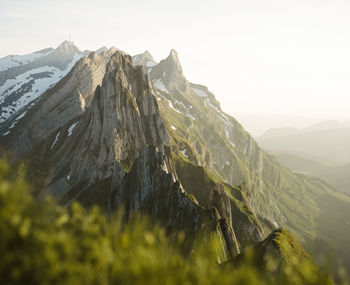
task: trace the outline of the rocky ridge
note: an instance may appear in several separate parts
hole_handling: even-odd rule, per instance
[[[222,244],[222,256],[226,258],[239,252],[239,246],[231,225],[214,209],[201,207],[189,197],[178,180],[175,168],[171,161],[170,141],[161,117],[152,84],[142,66],[134,66],[131,57],[120,51],[110,51],[104,55],[90,54],[88,58],[81,59],[68,75],[64,78],[52,89],[47,91],[35,105],[1,142],[3,147],[16,153],[18,159],[27,159],[33,170],[30,175],[39,190],[37,196],[50,194],[67,206],[74,201],[79,201],[86,205],[98,204],[110,214],[124,205],[127,217],[136,212],[144,212],[167,228],[169,233],[180,230],[186,232],[186,243],[189,248],[193,244],[196,233],[203,232],[220,237]],[[33,133],[20,136],[23,126]],[[28,140],[27,147],[22,146],[23,138]],[[24,125],[29,124],[30,128]]]

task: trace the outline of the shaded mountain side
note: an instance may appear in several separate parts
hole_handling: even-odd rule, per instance
[[[280,153],[278,152],[273,154],[280,163],[293,171],[307,175],[307,176],[317,178],[322,180],[341,192],[350,194],[350,164],[342,165],[330,165],[324,164],[308,159],[306,159],[296,155],[285,153]]]
[[[207,170],[200,166],[196,166],[183,157],[173,154],[173,159],[179,180],[189,194],[192,194],[201,206],[208,208],[215,207],[219,212],[221,217],[226,218],[232,227],[242,248],[249,246],[251,246],[264,238],[264,231],[254,211],[250,206],[246,194],[245,186],[235,187],[221,181],[208,172]]]
[[[271,271],[274,275],[274,281],[278,281],[282,284],[293,281],[296,284],[302,284],[311,283],[315,276],[321,277],[316,282],[319,284],[333,284],[333,283],[329,276],[314,263],[311,257],[294,237],[291,233],[284,229],[278,229],[272,233],[263,241],[262,241],[252,248],[238,255],[232,259],[224,263],[223,266],[227,266],[231,265],[238,267],[246,262],[253,262],[256,266],[264,271]]]
[[[41,96],[45,91],[53,86],[68,73],[79,59],[87,54],[79,50],[73,43],[65,41],[55,49],[47,49],[43,51],[20,57],[18,61],[14,60],[9,62],[5,59],[0,59],[0,66],[2,62],[5,65],[0,67],[0,125],[9,119],[13,115],[17,113],[21,108],[26,107],[28,108],[32,106],[37,98]],[[3,61],[7,61],[7,64]],[[3,135],[7,133],[5,131]]]

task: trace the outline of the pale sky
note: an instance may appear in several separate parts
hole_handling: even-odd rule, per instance
[[[240,115],[251,115],[270,116],[274,114],[325,119],[337,118],[350,119],[350,0],[229,0],[202,1],[132,0],[83,0],[0,0],[0,58],[9,54],[23,54],[51,46],[55,47],[68,38],[69,31],[74,42],[80,49],[96,49],[102,46],[115,46],[133,55],[148,49],[157,61],[166,57],[172,48],[177,50],[185,74],[188,80],[208,86],[220,102],[224,110],[239,119]]]

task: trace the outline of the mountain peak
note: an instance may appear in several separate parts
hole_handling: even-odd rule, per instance
[[[179,61],[178,54],[175,49],[172,49],[170,52],[169,56],[167,57],[165,61],[169,63],[171,65],[176,68],[176,70],[182,73],[182,69],[181,65]]]
[[[153,57],[147,49],[144,53],[142,53],[143,56],[149,58],[153,60]]]
[[[140,54],[133,56],[133,62],[137,65],[143,65],[147,68],[150,68],[156,65],[157,63],[152,56],[148,50],[146,50],[146,51],[141,54]]]
[[[169,56],[173,57],[174,58],[178,59],[178,54],[176,50],[175,49],[171,49]]]
[[[105,46],[102,46],[102,47],[96,50],[96,53],[100,54],[108,50],[109,49]]]
[[[60,44],[56,49],[56,51],[59,51],[65,53],[80,53],[80,50],[76,47],[72,41],[68,41],[66,40]]]

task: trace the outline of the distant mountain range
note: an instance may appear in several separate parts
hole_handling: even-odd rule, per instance
[[[265,134],[257,138],[257,141],[262,148],[271,151],[287,152],[305,158],[328,164],[345,164],[350,163],[350,121],[345,122],[333,121],[325,121],[313,125],[307,128],[301,129],[289,128],[271,129],[265,132]]]
[[[115,48],[103,48],[95,52],[80,52],[72,43],[66,42],[54,50],[48,49],[40,55],[33,55],[24,60],[18,58],[10,64],[7,57],[0,73],[0,107],[2,120],[0,124],[0,148],[13,164],[25,161],[28,165],[28,178],[36,191],[36,196],[52,195],[62,204],[68,206],[77,201],[88,207],[97,204],[110,216],[123,205],[128,219],[136,212],[146,213],[153,220],[161,223],[169,233],[182,231],[186,233],[186,249],[190,251],[195,242],[195,236],[199,233],[217,235],[222,242],[222,250],[226,259],[232,257],[267,238],[270,232],[280,227],[290,229],[307,249],[331,248],[337,252],[339,260],[343,259],[350,266],[350,228],[346,224],[350,219],[350,198],[337,192],[323,182],[292,172],[263,151],[237,120],[222,111],[219,103],[207,87],[189,82],[185,77],[176,51],[172,50],[166,59],[156,62],[148,51],[133,57]]]
[[[281,164],[287,167],[296,172],[304,174],[308,176],[320,179],[324,181],[336,189],[342,192],[350,194],[350,164],[340,165],[332,165],[320,163],[309,159],[302,158],[296,155],[292,154],[284,153],[279,153],[277,152],[273,154]]]

